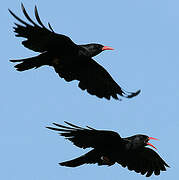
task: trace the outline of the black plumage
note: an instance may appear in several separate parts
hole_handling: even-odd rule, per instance
[[[84,128],[74,125],[68,122],[64,122],[70,126],[65,126],[54,123],[55,126],[57,126],[56,128],[52,127],[46,127],[52,130],[58,131],[60,135],[71,141],[74,145],[80,148],[92,148],[92,150],[85,154],[77,158],[67,161],[59,163],[62,166],[72,167],[76,167],[85,164],[93,164],[97,163],[99,165],[106,165],[110,166],[116,163],[120,164],[123,167],[128,167],[129,170],[133,170],[138,173],[141,173],[142,175],[146,174],[146,178],[147,177],[151,176],[153,172],[155,175],[159,175],[161,171],[166,171],[166,167],[169,167],[165,161],[153,150],[145,146],[149,145],[155,148],[153,145],[148,142],[151,139],[156,139],[145,135],[140,134],[125,138],[121,138],[119,134],[113,131],[102,130],[98,130],[90,127]]]
[[[55,33],[50,24],[48,22],[49,29],[45,27],[41,21],[36,6],[35,9],[35,16],[38,24],[30,18],[22,3],[22,10],[26,18],[29,22],[29,24],[24,21],[18,17],[10,10],[11,15],[17,19],[22,25],[15,23],[16,27],[13,27],[17,37],[22,37],[27,39],[21,42],[25,47],[29,49],[40,53],[39,55],[25,59],[15,60],[10,61],[20,63],[15,66],[18,71],[23,71],[28,70],[34,68],[38,68],[44,65],[48,65],[53,67],[60,77],[65,79],[68,82],[75,80],[79,80],[79,87],[83,90],[87,90],[87,92],[100,98],[110,99],[111,96],[115,99],[118,99],[117,95],[123,96],[128,98],[132,98],[140,93],[140,89],[136,92],[130,92],[126,91],[119,86],[105,69],[95,61],[91,58],[105,50],[112,50],[113,48],[99,44],[94,43],[83,45],[78,45],[73,42],[70,38],[64,35]]]

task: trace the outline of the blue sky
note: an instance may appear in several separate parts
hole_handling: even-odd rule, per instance
[[[22,1],[30,15],[33,16],[34,5],[37,5],[41,19],[44,23],[50,22],[55,31],[69,36],[78,44],[97,42],[115,48],[115,51],[105,51],[93,59],[103,65],[117,82],[129,91],[142,90],[140,95],[132,99],[126,99],[122,101],[99,99],[77,88],[77,82],[68,83],[58,77],[51,67],[42,67],[36,70],[32,70],[21,73],[15,70],[9,60],[34,56],[36,53],[25,48],[21,45],[21,39],[14,36],[12,27],[15,20],[7,11],[8,7],[19,16],[23,17],[20,7],[20,1],[7,0],[2,2],[0,7],[1,23],[1,69],[0,74],[1,90],[0,113],[1,117],[0,144],[1,149],[0,157],[1,161],[0,166],[1,171],[0,179],[7,180],[42,180],[101,179],[105,180],[126,179],[144,179],[145,177],[137,173],[131,172],[117,164],[111,167],[99,167],[95,165],[85,165],[78,168],[67,168],[58,166],[58,162],[71,159],[87,152],[76,147],[56,133],[45,128],[54,122],[62,124],[64,120],[83,126],[89,125],[93,128],[115,130],[123,137],[141,133],[161,139],[153,144],[158,148],[158,152],[171,167],[167,172],[162,173],[159,177],[153,176],[149,179],[167,180],[178,178],[179,155],[178,135],[179,125],[178,117],[179,97],[178,68],[179,64],[179,2],[175,0],[152,0],[148,1],[138,0],[120,0],[100,1],[92,0],[88,1],[80,0],[73,1],[69,0],[64,1],[58,0],[44,1],[40,0]]]

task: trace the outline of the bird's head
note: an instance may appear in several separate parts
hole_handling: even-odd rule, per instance
[[[149,137],[145,135],[138,134],[138,135],[133,136],[126,138],[129,142],[128,144],[128,148],[130,149],[134,149],[146,146],[148,145],[156,149],[157,149],[155,146],[150,143],[149,144],[149,140],[158,140],[157,138]]]
[[[103,51],[106,50],[115,50],[111,47],[102,45],[101,44],[91,43],[92,44],[80,45],[80,46],[84,48],[87,52],[86,55],[88,55],[90,57],[96,56],[97,55]]]

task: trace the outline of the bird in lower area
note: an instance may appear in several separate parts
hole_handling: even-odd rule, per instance
[[[17,37],[22,37],[27,39],[21,42],[25,47],[29,49],[41,53],[34,57],[24,59],[14,60],[10,61],[13,62],[20,63],[15,66],[18,71],[23,71],[28,70],[34,68],[38,68],[44,65],[48,65],[53,67],[60,77],[65,79],[68,82],[75,80],[79,80],[79,87],[83,90],[87,90],[87,92],[100,98],[110,99],[111,96],[115,99],[118,99],[117,95],[119,95],[127,98],[131,98],[139,94],[140,90],[136,92],[130,92],[126,91],[117,84],[106,70],[100,65],[91,58],[95,56],[105,50],[113,50],[113,48],[99,44],[91,43],[92,44],[79,45],[75,44],[70,38],[64,35],[55,33],[52,28],[48,22],[49,29],[44,26],[41,21],[37,9],[35,5],[35,16],[38,24],[33,21],[29,16],[24,7],[21,3],[23,12],[30,24],[27,23],[18,17],[10,10],[9,11],[13,17],[17,19],[22,25],[15,23],[16,27],[13,27]]]
[[[59,134],[72,142],[76,146],[84,149],[87,148],[93,148],[92,150],[85,154],[77,158],[67,161],[59,163],[62,166],[72,167],[76,167],[85,164],[93,164],[97,163],[99,166],[106,165],[110,166],[116,163],[120,164],[123,167],[128,167],[129,170],[133,170],[138,173],[141,173],[142,175],[146,174],[146,178],[147,177],[151,176],[153,172],[156,175],[160,175],[160,171],[166,171],[166,167],[170,166],[153,150],[146,147],[148,145],[156,149],[152,144],[147,141],[152,140],[158,140],[155,138],[140,134],[125,138],[121,138],[117,132],[104,130],[98,130],[90,127],[84,128],[74,125],[68,122],[64,122],[70,126],[65,126],[53,123],[58,128],[50,127],[46,128],[60,132]]]

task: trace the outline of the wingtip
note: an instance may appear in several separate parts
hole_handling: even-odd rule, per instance
[[[24,10],[25,8],[22,2],[21,3],[21,9]]]
[[[165,161],[165,166],[168,168],[172,168],[166,163]]]
[[[137,96],[141,91],[141,89],[140,89],[136,92]]]
[[[52,123],[53,125],[58,126],[58,124],[56,123]]]
[[[67,120],[66,122],[65,120],[64,123],[68,124]]]
[[[141,92],[140,88],[136,93],[133,94],[136,96],[140,93],[141,93]]]
[[[67,121],[65,121],[63,122],[70,126],[76,126]]]
[[[9,13],[13,16],[14,16],[14,13],[8,8]]]
[[[46,128],[54,131],[60,131],[60,129],[52,127],[47,126]]]
[[[138,95],[138,94],[142,91],[140,90],[136,91],[135,93],[131,93],[131,95],[129,95],[126,97],[131,98],[132,98]]]
[[[36,4],[34,8],[35,14],[37,14],[38,10],[37,11],[37,7]]]
[[[51,129],[51,127],[47,126],[44,128]]]

